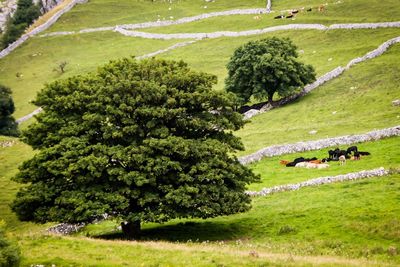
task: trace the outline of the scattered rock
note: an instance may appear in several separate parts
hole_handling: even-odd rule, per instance
[[[334,111],[333,110],[332,115],[334,115],[338,112],[336,111]]]
[[[3,148],[7,147],[11,147],[16,144],[16,141],[12,140],[7,140],[9,141],[0,141],[0,147]]]
[[[317,133],[317,130],[313,130],[309,132],[309,134],[314,135]]]
[[[72,224],[66,223],[61,223],[59,224],[54,226],[47,229],[47,231],[51,233],[58,234],[67,235],[76,232],[85,226],[85,223]]]
[[[250,119],[250,118],[259,113],[260,113],[260,111],[255,109],[251,109],[249,110],[243,114],[244,118],[244,120]]]
[[[395,106],[400,106],[400,99],[399,99],[392,101],[392,105]]]

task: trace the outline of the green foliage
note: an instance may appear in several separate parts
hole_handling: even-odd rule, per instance
[[[34,103],[45,110],[37,116],[37,123],[30,125],[24,133],[24,141],[40,151],[34,158],[23,163],[16,180],[30,185],[20,190],[12,207],[21,220],[78,222],[89,221],[105,213],[116,215],[127,221],[163,222],[174,218],[191,217],[206,218],[246,211],[250,208],[250,199],[244,192],[246,185],[259,179],[250,170],[240,164],[233,152],[243,148],[240,140],[231,133],[244,125],[241,115],[233,111],[234,95],[210,89],[216,81],[216,76],[191,71],[184,62],[165,61],[153,59],[137,62],[133,58],[111,62],[94,73],[52,83],[39,93]]]
[[[234,93],[238,95],[245,104],[252,96],[260,100],[267,98],[270,104],[273,104],[273,97],[276,92],[282,97],[288,96],[301,87],[315,80],[315,71],[311,65],[306,65],[297,61],[298,55],[296,51],[297,47],[287,38],[280,39],[275,37],[255,41],[251,41],[235,50],[233,55],[227,65],[228,73],[226,80],[226,90]]]
[[[4,227],[4,221],[0,221],[0,267],[10,267],[19,266],[20,260],[20,252],[19,248],[15,245],[11,243],[5,238]]]
[[[12,101],[11,92],[12,94],[11,89],[2,85],[0,85],[0,135],[17,136],[19,133],[18,129],[18,125],[15,121],[13,117],[11,116],[15,109],[13,99]]]
[[[27,27],[36,19],[41,15],[39,6],[34,4],[31,0],[19,0],[17,4],[17,9],[14,14],[12,18],[9,18],[7,25],[6,30],[3,35],[1,41],[1,47],[3,48],[7,47],[8,44],[12,43],[18,39],[24,32]]]

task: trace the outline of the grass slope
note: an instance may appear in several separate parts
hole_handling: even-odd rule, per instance
[[[338,3],[338,1],[329,1],[324,12],[320,12],[316,9],[310,12],[301,12],[293,19],[274,19],[274,17],[280,14],[279,10],[285,6],[273,6],[274,13],[260,15],[261,18],[255,18],[257,15],[240,15],[220,17],[216,17],[194,22],[165,27],[143,29],[142,31],[158,33],[182,33],[203,32],[226,31],[240,31],[263,28],[281,25],[292,24],[311,23],[322,24],[328,26],[332,24],[343,23],[389,22],[390,21],[398,21],[400,17],[400,10],[398,7],[398,1],[394,0],[386,1],[372,1],[366,5],[364,0],[355,0],[351,1],[346,1]],[[303,5],[296,3],[290,8],[300,8],[304,6],[307,8],[313,6],[311,2]],[[282,12],[282,14],[287,15],[287,12]]]
[[[241,8],[260,8],[265,7],[266,2],[262,0],[250,0],[246,1],[236,0],[221,0],[209,3],[198,0],[183,0],[167,1],[157,0],[153,1],[147,0],[121,0],[117,1],[107,0],[92,0],[85,4],[78,5],[69,12],[61,17],[59,21],[47,31],[49,32],[58,31],[63,31],[78,30],[86,28],[110,26],[151,21],[164,20],[174,19],[216,11],[220,11]]]
[[[335,260],[332,256],[348,258],[337,265],[348,266],[367,266],[366,262],[356,261],[351,264],[351,258],[379,261],[378,265],[383,266],[387,264],[393,266],[399,264],[400,256],[396,254],[400,245],[399,229],[400,225],[399,215],[400,211],[399,204],[400,175],[393,175],[388,177],[321,186],[317,188],[305,188],[299,191],[282,193],[263,198],[255,198],[253,202],[254,208],[248,213],[205,220],[177,221],[167,223],[163,226],[149,224],[144,227],[144,238],[148,242],[132,243],[122,242],[118,240],[108,241],[85,239],[81,237],[56,237],[32,236],[20,240],[26,264],[43,264],[99,266],[116,266],[124,264],[132,265],[141,264],[145,266],[152,264],[182,266],[189,264],[193,266],[266,266],[271,265],[276,266],[305,265],[304,258],[296,258],[296,255],[314,256],[321,255],[326,256],[314,258],[310,265],[319,265],[334,266]],[[112,223],[106,223],[106,227],[100,224],[92,226],[81,234],[91,235],[98,227],[107,237],[120,238]],[[282,253],[280,260],[274,263],[277,257],[270,253]],[[259,258],[250,256],[258,253]],[[172,244],[164,241],[178,242]]]
[[[27,114],[35,109],[33,105],[29,103],[36,96],[36,92],[43,87],[45,83],[75,75],[93,71],[100,65],[104,64],[110,60],[123,57],[138,56],[166,48],[180,41],[174,40],[145,40],[137,38],[129,38],[113,32],[102,32],[82,35],[74,35],[61,37],[34,38],[29,40],[8,56],[0,60],[0,83],[7,85],[13,90],[13,98],[16,105],[16,111],[13,115],[17,118]],[[62,75],[58,72],[53,71],[61,61],[67,61],[66,72]],[[23,75],[21,77],[16,77],[17,72]]]

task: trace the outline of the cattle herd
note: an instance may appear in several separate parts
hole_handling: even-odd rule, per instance
[[[346,150],[342,150],[338,148],[334,150],[328,150],[328,158],[319,159],[315,157],[311,158],[307,158],[301,157],[294,159],[293,161],[281,160],[280,164],[284,165],[287,167],[297,167],[312,168],[321,169],[328,168],[329,166],[328,162],[335,161],[339,161],[340,165],[344,165],[347,159],[356,160],[360,160],[362,156],[366,156],[371,154],[365,151],[359,151],[357,146],[351,146]]]
[[[321,5],[317,7],[312,7],[307,9],[304,7],[298,10],[290,10],[287,15],[281,14],[277,16],[274,17],[274,19],[281,19],[285,18],[290,19],[288,18],[293,18],[300,12],[301,12],[305,11],[310,12],[314,10],[318,10],[320,12],[324,12],[325,10],[325,5]]]

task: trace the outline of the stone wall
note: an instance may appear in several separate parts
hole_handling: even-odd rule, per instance
[[[63,14],[67,12],[71,9],[77,4],[82,3],[84,3],[88,0],[73,0],[61,10],[59,11],[55,14],[47,21],[30,32],[25,34],[22,36],[16,41],[0,52],[0,59],[6,56],[10,53],[29,38],[47,29],[59,19]]]
[[[281,185],[268,188],[264,188],[259,191],[246,191],[247,194],[251,196],[266,196],[274,193],[288,191],[293,191],[298,190],[303,187],[323,185],[324,184],[329,184],[335,182],[352,181],[356,180],[369,178],[374,177],[380,177],[388,175],[390,173],[382,167],[376,169],[365,171],[365,170],[358,172],[345,174],[341,175],[321,177],[294,184]]]
[[[128,30],[129,29],[137,29],[140,24],[126,25],[120,25],[115,27],[114,31],[118,32],[126,36],[138,37],[152,39],[163,39],[167,40],[172,39],[199,39],[208,38],[231,37],[240,37],[245,36],[258,35],[270,32],[289,30],[305,30],[309,29],[318,30],[351,29],[361,29],[359,28],[369,29],[394,27],[395,28],[400,27],[400,22],[386,22],[384,23],[370,23],[348,24],[336,24],[328,27],[321,24],[292,24],[269,27],[261,29],[241,31],[240,32],[222,31],[207,33],[173,33],[169,34],[157,33],[149,33],[145,32]],[[155,25],[162,26],[166,26],[167,21],[162,21],[160,22],[153,22],[143,23],[150,27],[155,27]],[[194,17],[189,18],[184,18],[174,21],[169,21],[171,25],[185,23],[179,21],[188,20]],[[232,12],[234,11],[226,11],[226,13]],[[205,14],[200,15],[201,16],[205,16]]]
[[[318,150],[329,147],[334,147],[342,145],[348,145],[352,144],[378,140],[389,137],[396,136],[400,136],[400,125],[394,127],[378,130],[372,131],[365,134],[353,135],[349,135],[337,137],[323,139],[311,141],[299,142],[292,144],[275,145],[267,147],[261,149],[256,152],[246,156],[240,157],[239,160],[242,164],[247,164],[259,161],[260,160],[265,157],[270,157],[282,155],[307,151]]]

